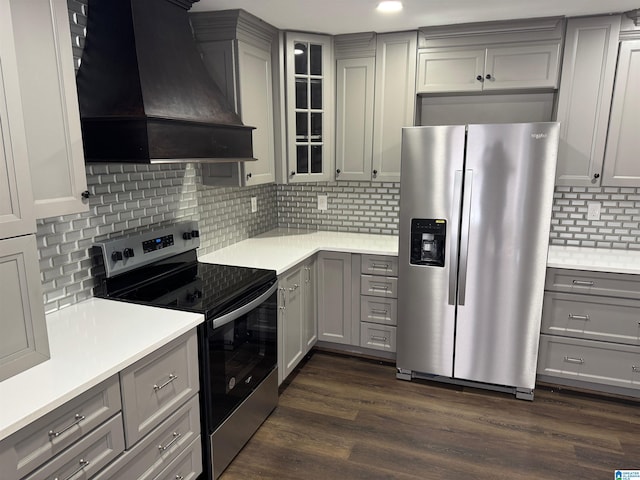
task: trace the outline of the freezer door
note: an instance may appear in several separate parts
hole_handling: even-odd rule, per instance
[[[474,125],[468,126],[465,192],[463,204],[468,206],[462,213],[457,324],[456,334],[454,375],[459,378],[494,384],[534,389],[539,336],[558,142],[558,123],[534,123],[530,124]]]
[[[398,295],[397,354],[397,368],[418,372],[451,377],[453,373],[453,361],[457,256],[465,133],[465,126],[445,126],[441,127],[418,127],[404,128],[402,139]],[[411,262],[411,239],[412,220],[415,234],[421,236],[417,240],[418,250],[413,250],[415,261]]]

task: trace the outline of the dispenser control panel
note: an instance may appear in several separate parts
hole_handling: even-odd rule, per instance
[[[411,236],[410,263],[413,265],[422,265],[429,266],[444,267],[445,261],[446,227],[447,222],[443,219],[412,219],[411,224]]]

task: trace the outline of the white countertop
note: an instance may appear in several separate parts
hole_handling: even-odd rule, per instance
[[[199,314],[158,308],[96,298],[93,298],[47,315],[47,323],[51,358],[46,361],[19,374],[0,382],[0,436],[1,440],[92,387],[103,381],[200,324],[205,318]]]
[[[284,229],[276,229],[271,231],[199,257],[199,261],[203,262],[275,270],[278,276],[305,259],[320,251],[338,251],[352,253],[398,256],[398,236],[324,231]]]
[[[549,249],[547,264],[548,267],[594,271],[618,273],[636,274],[640,274],[640,251],[580,247],[558,246],[551,245]]]

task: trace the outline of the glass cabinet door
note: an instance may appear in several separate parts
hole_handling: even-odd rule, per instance
[[[331,136],[332,94],[333,75],[331,67],[332,50],[330,37],[288,33],[286,49],[287,58],[287,121],[288,143],[288,182],[329,180],[333,158]]]

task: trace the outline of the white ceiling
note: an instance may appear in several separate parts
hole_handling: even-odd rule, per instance
[[[640,0],[403,0],[404,8],[402,12],[391,14],[381,14],[374,10],[379,0],[200,0],[192,6],[192,11],[206,11],[242,8],[278,28],[284,30],[290,29],[331,34],[362,32],[369,31],[384,32],[414,29],[423,26],[441,25],[496,20],[553,16],[574,16],[615,12],[622,12],[640,8]]]

